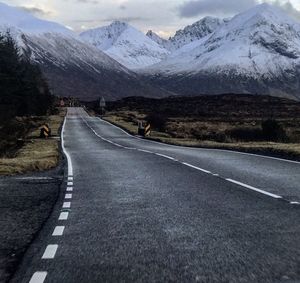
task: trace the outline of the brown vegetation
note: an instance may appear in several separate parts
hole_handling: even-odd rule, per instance
[[[153,128],[150,138],[173,144],[191,146],[229,149],[273,155],[300,159],[300,103],[295,101],[275,97],[246,95],[222,95],[220,96],[185,97],[175,97],[163,99],[130,98],[108,104],[106,119],[128,130],[132,133],[136,133],[138,120],[146,120],[151,122]]]
[[[10,131],[1,141],[0,147],[2,154],[0,158],[0,175],[10,175],[28,172],[29,171],[40,171],[53,168],[58,165],[59,157],[59,143],[60,141],[59,130],[62,124],[65,114],[65,110],[62,110],[56,115],[35,117],[17,118],[11,123],[15,125],[15,128]],[[43,123],[47,123],[51,127],[52,136],[47,139],[39,139],[40,131],[40,127]]]

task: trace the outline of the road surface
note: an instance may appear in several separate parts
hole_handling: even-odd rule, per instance
[[[67,152],[69,167],[60,198],[50,218],[28,251],[12,282],[202,282],[299,282],[300,278],[300,184],[300,163],[227,151],[177,147],[161,144],[132,137],[120,129],[96,117],[89,117],[82,108],[70,108],[63,129],[63,149]]]

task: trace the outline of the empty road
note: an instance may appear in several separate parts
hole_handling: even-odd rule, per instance
[[[133,137],[116,127],[96,117],[90,117],[82,108],[69,108],[63,131],[63,147],[68,157],[68,166],[60,198],[50,218],[26,254],[12,282],[160,282],[300,282],[300,163],[272,158],[227,151],[179,147],[161,144]]]

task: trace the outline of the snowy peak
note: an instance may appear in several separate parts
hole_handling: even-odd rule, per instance
[[[210,17],[206,17],[188,26],[181,30],[178,30],[174,36],[169,39],[169,40],[173,45],[176,49],[177,49],[183,46],[192,42],[200,39],[212,33],[229,20],[223,20],[218,18]]]
[[[71,36],[75,36],[72,31],[71,31],[65,27],[54,22],[47,21],[39,19],[33,16],[29,13],[22,10],[16,7],[9,6],[3,3],[0,3],[0,31],[12,30],[14,32],[24,32],[28,34],[36,34],[53,33],[57,33],[66,35]]]
[[[118,21],[114,21],[108,26],[92,29],[91,29],[80,34],[80,37],[90,43],[97,47],[99,49],[103,51],[107,50],[108,49],[114,45],[125,30],[130,28],[130,27],[127,23]]]
[[[232,46],[232,50],[237,49],[240,44],[239,52],[242,48],[250,51],[256,49],[258,56],[263,54],[263,52],[271,52],[274,56],[275,54],[291,58],[298,58],[300,55],[300,24],[288,17],[281,9],[268,4],[262,4],[236,16],[227,24],[219,29],[206,41],[204,45],[207,49],[207,52],[216,49],[224,49],[224,46],[231,46],[234,40],[236,46]]]
[[[157,77],[166,78],[170,90],[175,90],[180,87],[187,94],[205,93],[222,93],[227,92],[244,93],[268,93],[274,95],[284,95],[288,97],[299,97],[300,89],[300,24],[290,18],[279,8],[266,4],[261,4],[232,18],[201,39],[185,45],[174,52],[165,60],[160,63],[149,68],[147,72]],[[176,76],[181,77],[180,83],[176,84]],[[203,30],[206,31],[211,32],[207,29]]]
[[[86,31],[80,34],[80,37],[86,42],[90,43],[130,69],[137,69],[149,66],[159,62],[166,57],[169,53],[167,50],[138,30],[126,23],[116,21],[108,26],[98,28]]]
[[[151,30],[149,30],[146,34],[147,38],[148,37],[162,47],[167,49],[169,50],[171,46],[171,42],[167,40],[162,38],[157,34]]]

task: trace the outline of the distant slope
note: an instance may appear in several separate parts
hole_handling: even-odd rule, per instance
[[[151,76],[153,81],[171,90],[175,90],[183,94],[196,94],[207,93],[211,94],[230,93],[261,93],[300,99],[300,25],[288,17],[279,9],[267,4],[263,4],[238,15],[202,39],[184,46],[162,62],[145,70],[146,76]]]
[[[80,34],[80,36],[84,41],[93,45],[97,48],[116,60],[125,66],[130,69],[137,69],[149,66],[159,62],[169,54],[170,52],[149,38],[141,32],[126,23],[115,21],[111,25],[86,31]]]
[[[159,97],[165,95],[166,92],[151,86],[143,81],[135,74],[107,55],[94,47],[83,42],[76,34],[64,27],[58,24],[38,19],[27,13],[16,8],[8,6],[4,4],[0,4],[0,29],[4,34],[8,29],[24,53],[40,66],[47,79],[54,94],[61,96],[72,96],[87,100],[93,100],[101,96],[112,99],[136,95],[152,96]]]

